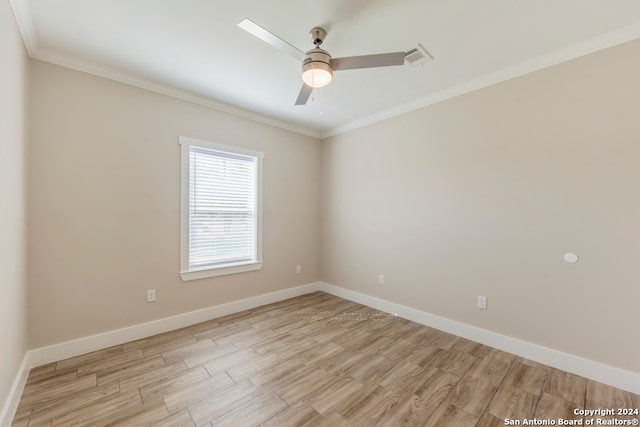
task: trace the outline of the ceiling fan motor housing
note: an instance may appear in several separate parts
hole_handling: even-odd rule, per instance
[[[330,54],[326,51],[320,48],[316,48],[306,52],[307,58],[303,62],[303,69],[306,64],[314,62],[321,62],[326,64],[330,66],[331,64],[331,58]]]

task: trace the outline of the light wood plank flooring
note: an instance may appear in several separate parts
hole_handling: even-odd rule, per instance
[[[583,416],[574,415],[574,409],[639,408],[640,396],[607,386],[342,299],[318,292],[221,318],[193,326],[35,368],[30,373],[12,426],[118,425],[123,426],[439,426],[505,426],[505,419],[521,421],[533,418],[583,420]]]

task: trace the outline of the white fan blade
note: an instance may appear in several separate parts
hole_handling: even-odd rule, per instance
[[[297,99],[295,103],[295,105],[305,105],[307,101],[313,90],[313,88],[303,83],[303,85],[301,89]]]
[[[368,55],[337,58],[331,59],[331,64],[334,71],[342,70],[368,68],[403,65],[404,63],[405,52],[396,52],[391,53]]]
[[[306,54],[282,39],[249,19],[246,18],[236,25],[244,30],[267,43],[276,48],[288,54],[300,62],[301,62],[306,58]]]

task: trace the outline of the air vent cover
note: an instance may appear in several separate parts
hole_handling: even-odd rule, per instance
[[[405,64],[414,67],[418,67],[422,66],[427,62],[431,61],[433,58],[426,50],[422,45],[419,44],[405,53]]]

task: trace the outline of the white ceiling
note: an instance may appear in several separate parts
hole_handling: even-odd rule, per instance
[[[640,0],[203,0],[10,0],[31,56],[40,59],[187,99],[313,136],[328,136],[601,49],[640,37]],[[301,83],[300,64],[289,56],[238,28],[236,24],[247,16],[303,51],[313,48],[307,33],[313,26],[323,26],[329,31],[323,47],[336,57],[409,50],[420,42],[435,59],[419,68],[403,66],[337,72],[330,86],[314,92],[314,98],[304,106],[294,106]]]

